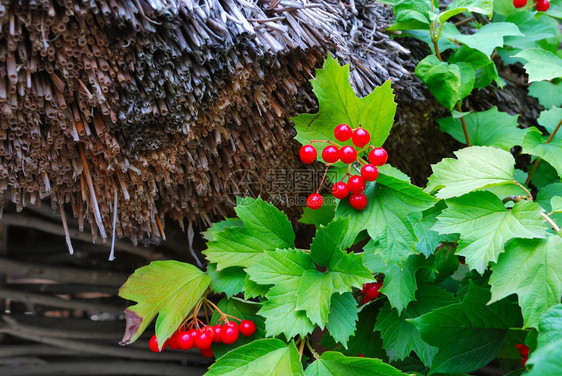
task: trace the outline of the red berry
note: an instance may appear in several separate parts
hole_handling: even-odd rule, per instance
[[[239,329],[237,324],[234,325],[236,326],[230,325],[232,322],[231,323],[223,325],[222,332],[222,342],[226,344],[231,344],[235,342],[238,338],[239,333]]]
[[[358,147],[362,147],[368,144],[370,140],[370,136],[369,132],[362,128],[357,128],[353,133],[352,137],[352,141],[354,145]]]
[[[527,3],[527,0],[513,0],[513,4],[515,8],[520,8],[524,7]]]
[[[153,335],[150,340],[149,343],[149,347],[151,351],[156,352],[161,352],[164,348],[164,346],[163,345],[162,350],[160,349],[159,348],[158,342],[156,336],[157,335]]]
[[[379,297],[380,295],[379,289],[380,287],[378,284],[372,283],[371,282],[365,291],[365,296],[370,300],[368,301],[373,300]]]
[[[345,146],[340,149],[339,153],[339,157],[342,162],[348,164],[352,163],[356,160],[357,156],[357,153],[355,149],[351,146]]]
[[[240,332],[244,335],[246,336],[250,336],[255,333],[256,329],[256,327],[255,323],[250,320],[245,320],[240,323],[239,328]]]
[[[339,199],[344,199],[349,194],[349,190],[346,183],[339,181],[341,182],[336,182],[332,187],[332,192],[334,196],[335,197]]]
[[[365,208],[367,204],[367,198],[364,193],[360,193],[358,194],[351,194],[349,199],[350,205],[354,208],[358,210],[361,210]]]
[[[214,353],[211,347],[203,349],[200,349],[201,354],[206,357],[209,358],[214,356]]]
[[[459,259],[459,263],[463,265],[467,262],[465,262],[465,257],[463,256],[459,256],[458,259]]]
[[[306,164],[310,164],[315,161],[317,156],[317,152],[315,148],[311,145],[303,145],[300,150],[299,153],[301,161],[305,163]]]
[[[379,174],[377,167],[371,164],[367,164],[361,167],[361,176],[364,180],[368,181],[372,181],[376,180]]]
[[[330,145],[326,147],[325,147],[322,152],[322,157],[326,163],[334,163],[338,161],[339,159],[339,150],[336,146]]]
[[[178,347],[183,350],[187,350],[191,349],[194,345],[194,341],[195,337],[191,332],[192,331],[183,331],[179,333],[177,340]]]
[[[190,333],[190,334],[194,339],[196,336],[199,332],[199,330],[195,329],[190,329],[186,332]]]
[[[222,329],[221,325],[217,324],[212,327],[213,333],[213,342],[221,342],[222,340]]]
[[[323,204],[324,199],[321,195],[317,193],[313,193],[308,196],[307,201],[307,206],[311,209],[316,210],[320,208]]]
[[[381,148],[375,148],[369,153],[368,158],[371,163],[372,164],[376,166],[381,166],[385,164],[388,158],[388,155],[385,149]]]
[[[179,346],[177,342],[179,334],[179,333],[177,330],[166,342],[168,346],[169,347],[174,350],[175,350],[179,349]]]
[[[194,341],[195,345],[198,349],[205,349],[210,348],[213,340],[213,335],[211,330],[211,332],[207,330],[204,330],[199,332],[196,336]]]
[[[348,180],[347,184],[349,191],[353,194],[357,194],[362,193],[365,189],[366,185],[365,181],[362,177],[357,175],[352,175]]]
[[[523,344],[517,344],[515,345],[522,357],[528,356],[529,352],[529,348],[527,345]]]
[[[536,10],[538,11],[545,12],[549,9],[550,5],[550,2],[546,0],[540,0],[536,2]]]
[[[350,126],[346,124],[341,124],[336,127],[334,131],[334,135],[336,139],[343,142],[349,140],[352,136],[352,130]]]
[[[357,357],[363,357],[365,356],[361,353],[362,354],[358,354]]]

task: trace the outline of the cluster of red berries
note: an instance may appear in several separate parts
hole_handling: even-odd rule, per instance
[[[243,320],[238,324],[232,320],[223,324],[224,325],[217,324],[213,326],[205,326],[198,329],[178,330],[162,345],[162,350],[166,347],[175,350],[188,350],[194,347],[199,349],[202,355],[209,357],[215,356],[212,349],[212,343],[217,343],[221,342],[225,344],[233,344],[238,338],[240,333],[246,336],[250,336],[254,334],[256,330],[256,324],[250,320]],[[153,352],[160,352],[159,346],[155,334],[150,338],[149,346]]]
[[[363,295],[363,304],[365,304],[376,299],[381,295],[380,291],[379,291],[383,284],[383,282],[375,282],[373,283],[369,283],[363,284],[363,286],[361,290],[360,290]]]
[[[377,166],[381,166],[385,164],[388,158],[386,150],[382,148],[377,148],[371,145],[359,151],[359,153],[370,148],[371,150],[368,155],[369,164],[358,156],[358,152],[354,146],[342,146],[328,140],[314,140],[310,142],[324,142],[330,144],[322,150],[322,159],[329,166],[339,161],[349,165],[347,173],[341,181],[335,183],[332,187],[333,196],[339,199],[343,199],[349,196],[350,205],[356,209],[360,210],[366,207],[367,203],[367,198],[363,192],[366,187],[366,182],[377,180],[379,173]],[[335,138],[339,141],[344,142],[350,139],[355,147],[364,148],[370,141],[370,135],[368,131],[360,127],[353,129],[348,124],[340,124],[335,128],[334,133]],[[317,157],[317,150],[310,144],[301,147],[299,154],[302,161],[307,164],[313,163]],[[311,209],[317,210],[323,205],[324,199],[319,193],[323,181],[317,191],[307,197],[307,206]],[[360,175],[354,175],[350,174],[351,166],[357,161],[361,164]],[[347,184],[342,180],[348,177]]]
[[[529,352],[529,348],[527,345],[523,344],[518,344],[516,345],[515,345],[521,355],[521,363],[524,367],[525,366],[528,359]]]
[[[532,0],[535,2],[535,6],[537,11],[546,12],[549,8],[551,3],[547,0]],[[515,8],[522,8],[526,6],[528,1],[529,0],[513,0],[513,4]]]

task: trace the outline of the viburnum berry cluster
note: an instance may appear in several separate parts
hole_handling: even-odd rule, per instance
[[[167,340],[161,348],[158,343],[156,335],[152,336],[149,343],[150,350],[154,352],[159,352],[168,347],[174,350],[188,350],[192,348],[197,348],[206,357],[213,357],[214,355],[212,348],[212,343],[234,344],[238,339],[240,333],[245,336],[250,336],[254,334],[256,330],[256,324],[250,320],[242,320],[233,316],[225,314],[215,305],[204,298],[202,302],[206,304],[211,308],[216,310],[220,315],[220,317],[216,324],[212,326],[204,324],[197,316],[198,309],[194,311],[172,336]],[[234,320],[240,321],[239,324]]]
[[[323,206],[324,199],[319,192],[323,184],[328,168],[339,161],[348,165],[348,171],[342,179],[332,185],[332,194],[339,200],[349,197],[350,206],[358,210],[364,209],[369,201],[364,193],[367,182],[375,181],[379,174],[378,168],[386,163],[388,155],[385,149],[371,145],[367,146],[371,138],[369,132],[361,127],[353,129],[348,124],[340,124],[334,130],[334,137],[341,142],[345,142],[351,139],[354,146],[347,145],[343,146],[331,140],[312,140],[310,144],[302,146],[299,153],[301,160],[307,164],[313,163],[317,158],[317,151],[312,142],[325,143],[329,144],[322,151],[322,158],[327,166],[321,183],[316,193],[310,194],[307,199],[307,206],[311,209],[316,210]],[[367,162],[359,155],[363,152],[370,149]],[[352,166],[359,174],[351,174]],[[358,151],[355,147],[362,148]]]
[[[549,8],[551,3],[547,0],[533,0],[534,4],[535,2],[535,7],[537,11],[546,12]],[[515,8],[522,8],[526,6],[528,1],[529,0],[513,0],[513,4]]]
[[[362,289],[360,290],[363,295],[363,304],[366,304],[376,299],[381,295],[380,291],[379,291],[383,284],[382,280],[381,282],[377,281],[378,282],[363,284]]]

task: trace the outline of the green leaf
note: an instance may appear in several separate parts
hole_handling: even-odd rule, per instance
[[[553,183],[541,188],[538,193],[536,198],[536,202],[540,204],[544,208],[546,212],[550,212],[557,208],[552,207],[551,203],[553,198],[559,196],[562,191],[562,183]],[[550,215],[553,220],[558,224],[562,224],[562,214],[557,213],[558,209],[552,214]],[[556,200],[554,204],[557,204]]]
[[[488,110],[483,112],[471,113],[464,117],[466,124],[471,144],[475,146],[491,146],[503,149],[509,151],[514,145],[520,145],[526,131],[518,128],[517,117],[500,111],[495,106]],[[460,119],[453,119],[449,117],[436,120],[440,126],[441,131],[448,133],[461,143],[466,143],[466,141]]]
[[[312,323],[323,329],[328,319],[332,294],[335,292],[333,284],[333,279],[327,274],[322,273],[316,270],[310,270],[303,274],[299,288],[297,292],[297,309],[306,311],[306,314]]]
[[[561,213],[562,211],[562,196],[556,196],[552,198],[550,204],[552,209],[551,210],[552,213]]]
[[[521,145],[523,153],[534,155],[540,157],[554,167],[560,177],[562,175],[562,137],[555,137],[551,142],[547,144],[539,131],[535,128],[530,128],[523,140]]]
[[[216,271],[216,264],[208,264],[207,268],[207,272],[211,278],[210,289],[216,293],[225,293],[227,297],[231,297],[240,293],[243,289],[246,274],[242,268],[238,267],[232,267],[224,269],[220,271]]]
[[[511,210],[507,210],[501,200],[492,193],[484,191],[470,193],[460,197],[446,200],[447,208],[437,218],[437,222],[433,228],[440,233],[460,233],[460,241],[456,253],[466,257],[466,263],[473,269],[482,274],[490,261],[496,262],[500,254],[504,249],[504,245],[509,239],[517,237],[522,238],[539,238],[545,236],[545,228],[540,214],[542,210],[538,204],[528,201],[522,201],[515,204]]]
[[[442,23],[446,22],[448,19],[462,12],[466,11],[483,14],[491,18],[493,13],[493,0],[455,0],[448,6],[446,11],[442,12],[439,16],[439,22]]]
[[[502,342],[509,328],[518,326],[522,323],[517,306],[505,300],[486,306],[490,296],[488,289],[478,287],[471,282],[467,293],[461,303],[453,304],[434,310],[417,318],[408,320],[420,331],[422,340],[439,349],[433,359],[430,374],[442,373],[469,372],[477,369],[485,365],[495,358],[501,347]]]
[[[552,134],[561,120],[562,120],[562,108],[555,107],[548,110],[542,111],[537,121],[541,126],[545,127],[549,134]],[[538,84],[542,82],[537,82]]]
[[[432,191],[439,190],[436,196],[440,198],[448,198],[458,196],[480,189],[492,186],[513,183],[514,167],[515,160],[509,152],[496,148],[484,146],[473,146],[459,150],[454,153],[458,159],[445,158],[440,162],[432,166],[433,172],[429,179],[426,191]]]
[[[459,302],[452,294],[436,286],[426,285],[422,285],[416,293],[416,301],[410,303],[405,311],[400,314],[395,310],[391,308],[388,302],[381,308],[377,317],[374,330],[380,331],[384,346],[391,361],[405,359],[413,350],[426,366],[430,366],[433,356],[437,353],[438,349],[429,345],[421,339],[421,335],[414,325],[406,320],[420,316],[438,308]]]
[[[297,310],[297,292],[300,285],[300,277],[295,279],[274,285],[269,291],[266,296],[267,299],[258,313],[265,318],[266,328],[268,336],[275,336],[283,334],[289,339],[298,335],[304,336],[312,332],[316,326],[308,318],[306,312],[301,310]]]
[[[525,327],[536,327],[539,322],[539,318],[551,307],[560,302],[562,295],[562,238],[552,234],[545,239],[515,239],[506,246],[506,253],[501,255],[496,265],[492,266],[493,273],[490,278],[492,296],[491,303],[513,294],[517,294],[524,319]]]
[[[235,343],[228,345],[221,343],[213,343],[213,351],[217,359],[233,349],[247,344],[257,339],[264,338],[265,336],[265,328],[264,319],[256,313],[263,306],[259,303],[235,298],[228,299],[224,298],[217,305],[220,310],[224,313],[238,318],[242,320],[252,320],[256,325],[256,331],[253,335],[249,336],[240,335]],[[215,310],[210,322],[210,325],[215,325],[220,318],[220,314]]]
[[[159,344],[163,344],[176,330],[208,288],[211,278],[193,265],[174,261],[155,261],[136,270],[119,290],[119,297],[138,302],[125,310],[126,322],[126,330],[121,344],[129,344],[135,341],[144,331],[157,314],[156,333]]]
[[[208,248],[203,251],[208,261],[216,264],[216,270],[220,271],[225,268],[236,266],[245,267],[250,265],[265,251],[272,251],[279,248],[289,248],[294,246],[294,240],[295,236],[290,222],[282,212],[270,204],[260,199],[245,198],[240,200],[238,205],[235,209],[244,226],[236,226],[234,220],[227,220],[224,225],[213,227],[207,236],[211,239],[207,244]]]
[[[272,285],[264,285],[258,284],[250,279],[246,273],[246,275],[243,288],[244,296],[247,299],[255,298],[260,297],[264,297],[267,293]]]
[[[562,364],[560,360],[562,357],[562,304],[557,304],[542,316],[538,328],[538,341],[536,350],[531,353],[526,365],[531,370],[525,375],[532,376],[555,375],[562,375]]]
[[[415,75],[423,82],[424,82],[430,91],[442,105],[452,110],[455,105],[461,98],[462,83],[461,70],[459,66],[455,64],[450,64],[441,61],[434,55],[429,55],[417,64],[415,71]]]
[[[304,207],[302,216],[298,221],[305,224],[312,224],[318,227],[321,225],[326,225],[334,218],[336,205],[334,200],[328,200],[325,196],[324,204],[319,209],[315,210],[311,209],[307,207]]]
[[[561,59],[553,53],[540,48],[531,48],[526,50],[522,51],[515,55],[515,57],[521,58],[527,61],[524,67],[529,77],[528,82],[546,80],[550,80],[555,78],[562,77],[562,59]]]
[[[357,307],[357,302],[351,293],[347,292],[342,294],[333,294],[331,300],[330,307],[330,311],[326,328],[332,337],[346,348],[349,339],[354,333],[356,329],[356,322],[358,318]]]
[[[370,94],[363,98],[358,98],[354,92],[349,82],[349,65],[341,66],[329,55],[322,69],[316,69],[316,79],[311,81],[314,92],[318,99],[319,109],[318,114],[301,114],[292,119],[297,131],[296,140],[303,144],[309,144],[311,140],[320,140],[333,139],[333,130],[337,124],[345,123],[354,128],[361,126],[371,134],[371,143],[375,146],[381,146],[387,138],[394,120],[396,109],[390,81],[374,89]],[[312,145],[319,148],[324,145]]]
[[[561,181],[560,177],[555,169],[550,164],[543,160],[538,166],[531,180],[532,184],[539,189],[541,189],[546,186],[555,183],[557,183]]]
[[[393,10],[396,15],[395,23],[388,29],[393,30],[422,29],[428,29],[430,20],[428,15],[432,13],[431,2],[427,0],[414,0],[412,1],[399,1],[393,6]]]
[[[354,254],[356,253],[335,252],[328,266],[328,271],[324,274],[333,280],[332,281],[335,292],[342,293],[350,291],[352,287],[360,288],[364,282],[366,283],[372,280],[371,272],[363,264],[363,253]]]
[[[385,277],[383,286],[380,290],[388,299],[392,307],[397,309],[399,314],[410,302],[414,300],[417,287],[416,278],[416,273],[423,263],[419,255],[413,255],[408,258],[403,268],[393,263],[385,264],[384,260],[373,241],[371,241],[365,246],[364,255],[364,263],[374,274],[383,273]]]
[[[529,86],[528,91],[530,96],[537,98],[539,102],[542,106],[546,108],[550,108],[553,106],[562,106],[562,81],[556,82],[557,83],[546,81],[535,81]]]
[[[332,221],[326,226],[321,226],[317,229],[315,238],[313,240],[310,247],[312,259],[319,266],[327,267],[331,259],[334,252],[344,251],[353,244],[351,239],[348,235],[349,219],[340,217]]]
[[[471,48],[466,45],[463,45],[452,54],[448,60],[451,63],[467,63],[471,65],[475,71],[476,79],[474,86],[477,88],[482,88],[487,86],[499,76],[494,63],[487,55],[475,49]],[[453,116],[456,118],[461,116]],[[464,113],[464,116],[469,113]]]
[[[378,242],[386,262],[394,261],[400,264],[405,262],[409,255],[416,253],[415,246],[417,239],[412,225],[408,219],[408,215],[413,212],[420,212],[429,208],[438,200],[424,192],[421,188],[414,186],[407,182],[394,177],[380,174],[376,184],[371,184],[365,191],[368,201],[366,208],[360,211],[353,209],[349,204],[348,200],[341,200],[336,211],[336,217],[350,217],[349,228],[349,233],[353,238],[363,230],[367,230],[370,236]]]
[[[524,36],[515,24],[507,22],[495,22],[487,24],[482,27],[474,34],[464,34],[457,32],[448,33],[443,32],[442,37],[454,39],[472,48],[480,51],[489,57],[494,52],[495,47],[502,47],[504,44],[504,38],[510,36]]]
[[[434,253],[436,249],[442,242],[454,241],[458,240],[456,236],[445,234],[440,234],[432,229],[437,220],[437,217],[446,206],[444,201],[440,201],[433,207],[423,212],[424,213],[416,212],[412,213],[408,217],[413,224],[415,233],[419,240],[416,244],[417,251],[427,257]]]
[[[222,231],[227,228],[234,227],[243,227],[243,222],[238,218],[228,218],[222,221],[213,223],[211,227],[202,233],[204,238],[209,241],[216,241],[215,234]]]
[[[338,352],[326,351],[308,367],[305,372],[305,376],[337,376],[341,375],[352,376],[362,376],[366,375],[379,376],[405,376],[406,374],[378,359],[359,357],[347,357]]]
[[[246,272],[250,277],[250,279],[259,284],[266,285],[277,284],[295,279],[296,278],[300,279],[304,272],[310,270],[316,270],[316,269],[309,254],[299,249],[287,249],[285,250],[279,250],[272,252],[266,252],[251,266],[246,268]]]
[[[251,232],[268,238],[270,243],[275,244],[277,249],[289,248],[294,246],[295,236],[291,223],[284,213],[271,204],[264,201],[260,198],[255,199],[247,197],[241,200],[236,207],[235,210],[240,220],[242,220],[245,228]]]
[[[228,376],[251,375],[255,376],[282,375],[304,375],[301,364],[298,351],[292,342],[288,345],[277,339],[262,339],[254,341],[249,344],[239,347],[229,352],[217,360],[209,369],[205,376]]]

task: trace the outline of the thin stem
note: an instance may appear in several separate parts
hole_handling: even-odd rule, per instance
[[[532,178],[542,160],[541,158],[537,157],[532,166],[530,172],[529,170],[528,176],[525,182],[525,185],[529,185]],[[550,143],[560,128],[562,124],[562,120],[560,120],[560,121],[555,128],[551,134],[546,142],[546,144]]]
[[[469,147],[471,146],[471,142],[470,141],[467,127],[466,122],[464,118],[464,116],[463,116],[460,118],[463,129],[464,134],[467,146]],[[457,111],[462,112],[462,108],[460,102],[460,101],[456,104]]]
[[[319,356],[315,350],[313,348],[310,343],[308,337],[306,340],[306,344],[308,348],[312,354],[315,359],[318,359],[319,357]]]
[[[515,180],[513,180],[513,183],[523,189],[527,194],[528,195],[526,199],[530,201],[534,200],[533,199],[533,197],[530,191],[523,185],[517,181]]]
[[[322,180],[316,192],[318,194],[324,183],[328,169],[329,169],[330,165],[327,165],[327,166],[323,175]]]
[[[561,228],[546,214],[545,213],[541,213],[541,215],[552,227],[557,233],[561,231]]]
[[[304,346],[306,341],[304,339],[302,340],[301,341],[299,347],[299,359],[302,360],[303,350],[304,352]]]

